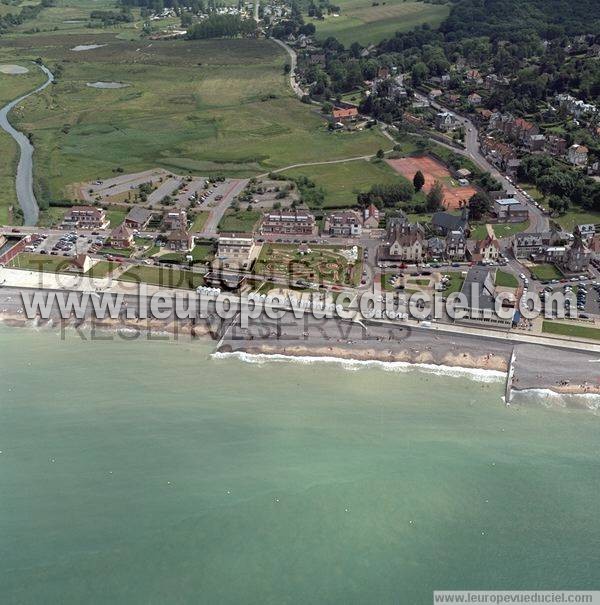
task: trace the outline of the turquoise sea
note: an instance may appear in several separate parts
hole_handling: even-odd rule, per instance
[[[503,382],[498,376],[471,378],[420,371],[321,363],[273,362],[250,363],[237,358],[211,359],[211,344],[112,340],[85,342],[73,333],[63,340],[54,332],[0,327],[0,603],[5,604],[303,603],[431,603],[433,589],[598,589],[600,585],[600,423],[596,410],[562,407],[558,400],[535,394],[508,409],[502,404]]]

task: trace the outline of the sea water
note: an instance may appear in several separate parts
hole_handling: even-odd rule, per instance
[[[600,584],[600,424],[595,410],[548,405],[548,397],[534,394],[508,408],[502,404],[502,375],[375,364],[300,363],[243,356],[211,356],[212,343],[108,340],[84,341],[73,333],[64,338],[51,331],[0,327],[0,585],[1,603],[211,603],[431,603],[433,589],[592,589]]]

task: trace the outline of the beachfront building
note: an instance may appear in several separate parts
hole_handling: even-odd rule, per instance
[[[107,229],[111,221],[107,219],[105,211],[101,208],[97,208],[89,206],[74,206],[69,209],[61,224],[61,229],[84,229],[88,230],[99,229]]]
[[[495,306],[496,295],[495,282],[495,270],[478,266],[469,269],[460,292],[464,297],[464,303],[459,301],[456,306],[457,310],[462,311],[466,316],[458,321],[470,323],[480,323],[500,328],[510,328],[512,324],[512,314],[507,318],[502,318],[496,313]]]
[[[318,234],[318,229],[314,215],[309,212],[305,209],[283,209],[265,213],[261,222],[259,229],[260,235],[283,235],[312,236]]]

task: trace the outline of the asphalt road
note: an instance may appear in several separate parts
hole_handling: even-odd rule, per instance
[[[30,96],[44,90],[54,79],[53,74],[43,65],[32,63],[31,66],[36,65],[43,71],[47,78],[46,82],[31,92],[16,99],[4,106],[0,111],[0,127],[10,135],[17,143],[20,149],[20,156],[17,168],[16,181],[16,191],[19,204],[23,212],[24,225],[36,225],[39,214],[39,207],[33,189],[33,155],[34,149],[26,135],[15,129],[10,123],[8,116],[11,110],[22,101]]]
[[[482,169],[488,172],[502,184],[506,191],[514,192],[516,198],[522,203],[526,205],[529,211],[530,223],[526,231],[531,232],[540,232],[549,230],[549,221],[548,217],[518,191],[498,169],[489,162],[481,152],[479,142],[478,131],[474,124],[470,119],[458,114],[453,110],[437,103],[418,93],[414,93],[417,98],[430,102],[432,107],[441,111],[447,111],[456,116],[458,120],[465,128],[465,150],[457,149],[447,144],[447,147],[460,154],[468,157],[473,161]],[[439,144],[444,144],[437,141],[435,142]]]

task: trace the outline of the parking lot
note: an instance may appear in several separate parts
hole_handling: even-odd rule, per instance
[[[58,234],[38,235],[33,237],[31,242],[25,251],[40,254],[74,256],[97,252],[99,248],[103,245],[105,239],[104,235],[81,234],[69,233],[65,232],[64,234]]]
[[[574,292],[577,298],[577,309],[579,314],[594,316],[600,316],[600,280],[588,279],[580,280],[574,278],[567,283],[550,284],[545,287],[546,291],[555,293],[558,292]]]

